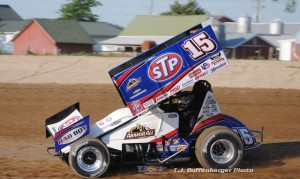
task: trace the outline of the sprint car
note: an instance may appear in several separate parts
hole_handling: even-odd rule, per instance
[[[49,154],[59,157],[68,164],[73,171],[81,177],[88,178],[100,177],[105,173],[112,162],[140,161],[146,164],[164,164],[172,162],[179,162],[185,160],[197,160],[203,168],[228,169],[237,167],[242,159],[243,151],[255,148],[262,144],[263,129],[259,131],[251,130],[239,120],[231,116],[222,113],[215,97],[210,83],[202,78],[228,65],[228,61],[216,38],[211,27],[198,24],[165,42],[115,67],[108,72],[126,107],[114,111],[94,124],[90,126],[90,116],[83,117],[80,112],[79,102],[70,106],[45,120],[46,137],[52,136],[55,144],[47,149]]]

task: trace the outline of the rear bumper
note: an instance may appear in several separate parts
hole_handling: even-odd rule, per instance
[[[254,139],[255,143],[253,145],[249,146],[246,145],[244,148],[244,150],[249,150],[254,149],[262,145],[263,143],[263,135],[264,127],[262,127],[261,131],[254,130],[250,130],[252,134],[252,136],[247,137],[243,137],[242,140],[244,141],[250,138]]]

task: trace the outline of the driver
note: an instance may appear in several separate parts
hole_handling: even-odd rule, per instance
[[[191,132],[195,124],[196,120],[196,116],[194,112],[190,107],[191,106],[191,102],[194,100],[195,96],[191,91],[185,91],[178,93],[179,94],[173,96],[173,98],[170,103],[175,104],[178,110],[173,112],[178,112],[180,117],[179,124],[179,131],[182,133],[187,134]]]

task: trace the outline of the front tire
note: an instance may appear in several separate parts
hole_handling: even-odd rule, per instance
[[[198,161],[204,168],[223,169],[231,169],[237,167],[242,159],[243,153],[243,145],[241,140],[238,135],[227,127],[219,126],[215,126],[205,130],[203,133],[201,133],[196,142],[195,149],[196,147],[195,153]]]
[[[101,141],[95,138],[87,137],[79,140],[75,143],[73,144],[69,153],[69,164],[72,169],[75,173],[81,177],[86,178],[94,178],[102,176],[106,171],[109,166],[110,162],[110,155],[108,150],[105,144]]]

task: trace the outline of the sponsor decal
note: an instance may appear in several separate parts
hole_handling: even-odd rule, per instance
[[[169,115],[168,113],[168,118],[177,118],[177,114],[175,113],[170,113]]]
[[[142,112],[135,116],[139,117],[142,116],[148,112],[150,110],[146,110]]]
[[[221,54],[222,53],[218,52],[217,53],[210,56],[210,59],[214,61],[215,60],[219,59],[220,56],[221,58]]]
[[[133,94],[137,94],[138,93],[141,91],[141,88],[137,89],[133,92]]]
[[[157,151],[162,152],[163,150],[163,149],[162,145],[158,145],[160,146],[157,146],[156,150],[157,148]]]
[[[100,126],[104,125],[104,120],[100,120],[100,121],[96,123]]]
[[[192,34],[198,31],[199,30],[201,29],[196,28],[198,29],[194,29],[190,30],[190,34]]]
[[[196,82],[197,81],[208,74],[207,70],[206,72],[200,74],[195,77]]]
[[[74,116],[70,118],[65,122],[58,127],[58,131],[60,131],[64,129],[73,124],[81,119],[81,117],[79,116]]]
[[[216,60],[211,62],[212,65],[214,66],[218,65],[218,64],[223,62],[224,60],[225,62],[225,58],[222,57]]]
[[[212,104],[211,107],[211,108],[216,109],[217,109],[217,108],[216,104]]]
[[[219,65],[214,67],[211,69],[211,73],[212,73],[217,70],[224,66],[225,66],[228,64],[226,62],[219,64]]]
[[[180,89],[180,85],[178,85],[174,87],[170,90],[170,94],[173,94],[179,91]]]
[[[201,69],[199,68],[198,68],[194,70],[190,73],[189,72],[189,77],[192,78],[198,74],[201,73]]]
[[[136,94],[130,97],[130,101],[131,100],[134,98],[135,98],[143,93],[144,93],[148,90],[145,89]]]
[[[70,143],[76,140],[82,136],[87,130],[87,126],[83,126],[73,129],[66,133],[58,139],[57,140],[58,144],[61,145]]]
[[[214,113],[208,113],[207,112],[206,117],[209,117],[207,118],[214,116]]]
[[[107,117],[106,120],[108,122],[109,122],[113,119],[111,117]]]
[[[203,62],[205,63],[201,64],[201,68],[202,70],[206,70],[209,69],[210,65],[209,63]]]
[[[55,126],[51,128],[54,133],[55,133],[59,132],[57,131]]]
[[[152,136],[156,135],[155,134],[155,130],[153,129],[151,129],[145,125],[143,125],[137,124],[137,125],[131,128],[129,132],[127,132],[124,139],[135,139],[146,138]]]
[[[209,98],[205,101],[205,105],[215,105],[216,103],[217,102],[213,99],[209,99]]]
[[[168,93],[166,93],[162,95],[157,97],[156,99],[156,103],[160,102],[161,101],[162,101],[168,97]]]
[[[137,166],[138,172],[138,173],[142,173],[148,175],[158,175],[167,174],[169,173],[164,170],[168,169],[164,166],[162,165],[157,165],[151,166],[147,165],[145,166]]]
[[[141,81],[141,77],[137,78],[135,78],[129,79],[127,84],[126,87],[126,92],[127,92],[133,88],[134,87],[138,85]]]
[[[166,146],[171,145],[171,141],[170,140],[166,140],[168,141],[165,141],[165,147],[168,147]],[[158,141],[160,142],[157,142],[157,146],[162,146],[162,141]]]
[[[175,76],[180,70],[183,62],[182,58],[178,54],[172,53],[168,53],[163,55],[162,55],[157,58],[151,62],[151,63],[148,70],[148,74],[151,79],[157,82],[159,82],[167,80]]]
[[[142,111],[143,109],[141,103],[138,101],[134,101],[128,104],[128,105],[130,109],[131,109],[134,114],[136,114]]]
[[[148,108],[155,104],[154,100],[152,99],[149,100],[144,103],[143,104],[144,107],[147,108]]]
[[[178,144],[178,139],[173,139],[172,142],[174,144]]]
[[[119,119],[115,121],[110,124],[110,126],[114,126],[119,124],[120,122],[121,124],[121,119]]]
[[[188,146],[184,145],[178,145],[177,150],[179,151],[184,149]]]
[[[177,150],[177,146],[176,145],[173,145],[169,146],[170,151],[172,152],[176,152]]]
[[[190,79],[186,82],[182,83],[182,88],[184,88],[188,86],[193,83],[193,79]]]
[[[212,105],[211,108],[211,112],[214,113],[218,113],[219,112],[217,107],[214,105]]]

